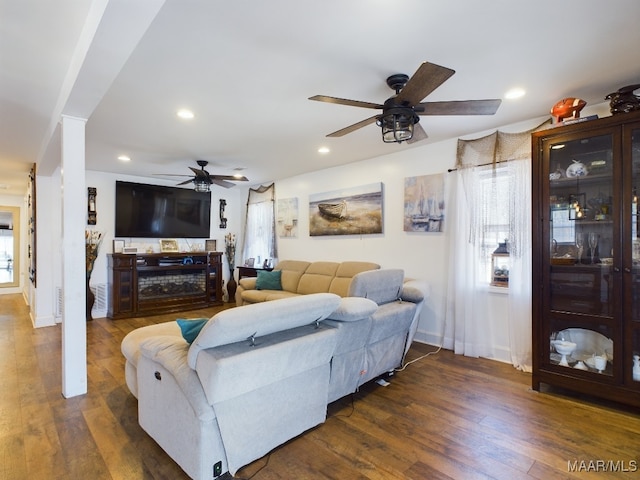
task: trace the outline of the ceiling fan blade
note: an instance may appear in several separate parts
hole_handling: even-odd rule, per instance
[[[221,180],[240,181],[248,181],[248,178],[244,176],[226,175],[210,175],[210,179],[213,181],[214,180]]]
[[[197,178],[198,177],[203,178],[207,178],[209,177],[209,173],[203,169],[199,169],[192,167],[189,166],[188,168],[194,172]]]
[[[415,143],[428,138],[428,136],[423,128],[419,123],[416,124],[414,124],[413,137],[409,140],[407,140],[407,143],[410,144]]]
[[[169,174],[161,173],[159,174],[152,174],[155,176],[172,176],[189,177],[193,177],[193,175],[181,174]]]
[[[184,185],[189,183],[193,183],[194,181],[194,179],[192,178],[190,179],[179,183],[176,185]]]
[[[455,70],[427,62],[423,62],[414,74],[408,81],[396,98],[396,101],[400,103],[405,102],[409,105],[416,105],[455,73]]]
[[[225,188],[230,188],[236,185],[232,183],[227,181],[221,180],[214,178],[212,178],[211,181],[212,184],[215,184],[221,186]]]
[[[450,101],[434,102],[426,102],[416,105],[415,112],[419,115],[494,115],[501,103],[501,99],[486,99],[484,100]],[[422,107],[423,111],[419,111]]]
[[[365,126],[375,122],[378,116],[376,115],[344,128],[340,130],[334,132],[327,135],[327,137],[340,137],[352,132]]]
[[[359,101],[327,96],[321,95],[316,95],[308,98],[309,100],[313,100],[317,101],[343,105],[360,107],[364,108],[381,109],[383,108],[383,105],[373,103],[369,102]]]

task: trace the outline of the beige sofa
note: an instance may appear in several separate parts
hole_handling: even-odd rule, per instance
[[[352,279],[356,274],[367,271],[380,269],[380,265],[369,262],[356,261],[334,262],[321,261],[313,262],[294,260],[282,260],[275,266],[274,271],[281,271],[281,290],[256,290],[256,278],[243,278],[239,281],[235,296],[237,306],[252,304],[300,295],[319,293],[333,293],[341,297],[348,296]]]

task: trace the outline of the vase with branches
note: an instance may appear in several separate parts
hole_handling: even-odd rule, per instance
[[[234,277],[235,260],[236,250],[236,234],[229,233],[224,236],[225,242],[225,251],[230,272],[230,276],[227,285],[228,301],[232,303],[235,301],[235,293],[237,286]]]
[[[95,230],[86,230],[85,235],[86,272],[86,320],[92,320],[92,316],[91,313],[95,299],[95,296],[89,287],[90,279],[94,266],[94,264],[98,256],[99,250],[104,237],[103,233]]]

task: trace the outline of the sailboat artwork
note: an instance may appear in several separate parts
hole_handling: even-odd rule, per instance
[[[428,175],[405,178],[404,205],[404,231],[413,232],[442,232],[444,225],[444,174],[437,174],[435,175]]]
[[[293,238],[297,238],[298,214],[298,197],[290,198],[278,199],[277,206],[277,222],[276,226],[279,237],[283,238],[288,237]]]

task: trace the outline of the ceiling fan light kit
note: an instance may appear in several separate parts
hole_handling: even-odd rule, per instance
[[[195,179],[193,181],[194,185],[194,189],[196,192],[200,192],[205,193],[210,191],[210,184],[206,181],[202,179],[193,178]]]
[[[384,143],[400,143],[403,141],[407,141],[412,139],[414,131],[414,125],[419,122],[419,118],[410,107],[393,107],[386,110],[384,115],[378,117],[376,124],[382,128],[382,138]]]
[[[413,143],[427,138],[426,132],[418,123],[421,115],[494,115],[501,103],[501,99],[455,101],[441,102],[420,102],[427,96],[454,74],[454,70],[424,61],[412,77],[402,74],[395,74],[388,77],[385,83],[397,93],[382,104],[346,99],[321,95],[316,95],[309,98],[311,100],[372,109],[382,109],[382,114],[373,116],[337,131],[327,135],[329,137],[339,137],[359,129],[374,122],[382,129],[382,138],[384,143],[400,143],[404,141]]]

